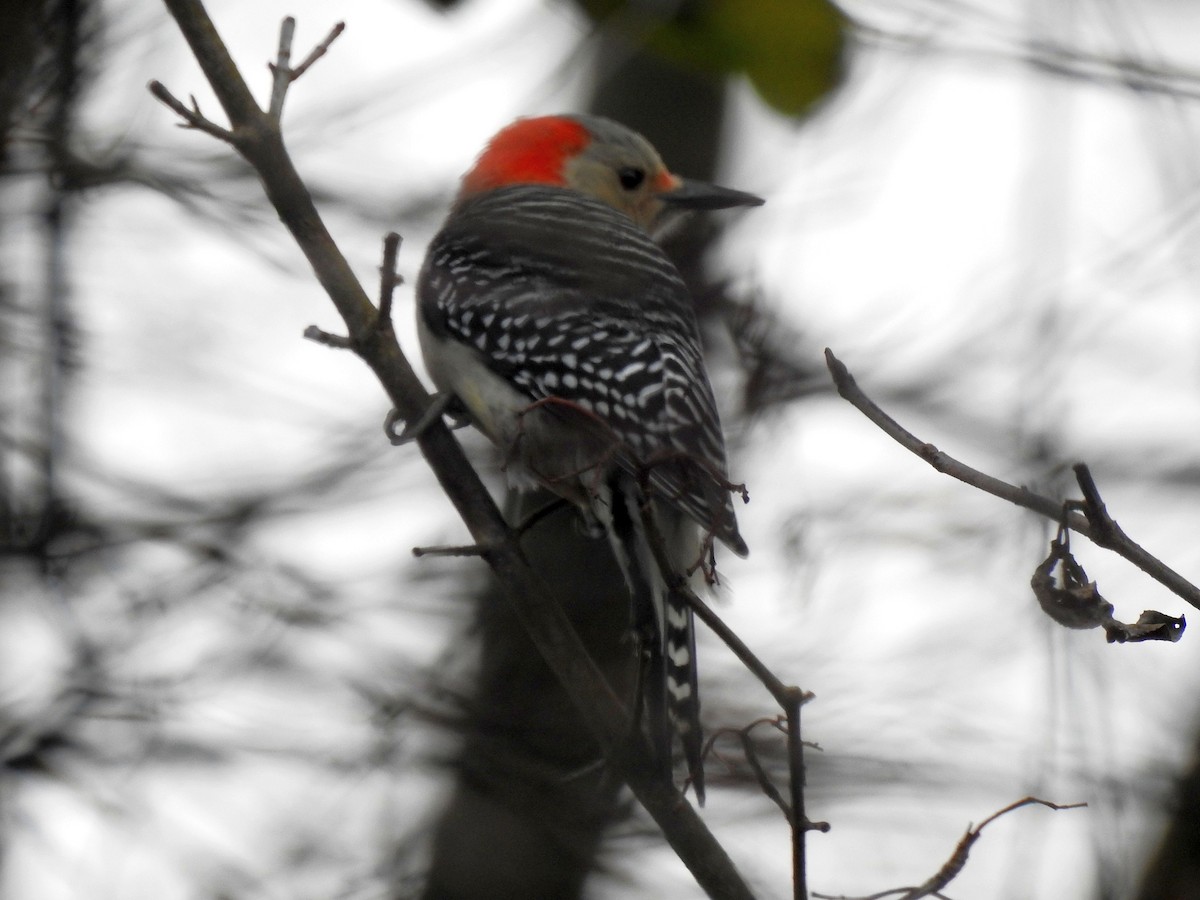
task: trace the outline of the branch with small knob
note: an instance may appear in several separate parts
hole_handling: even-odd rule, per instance
[[[1084,462],[1072,467],[1084,499],[1063,501],[1040,495],[1024,486],[1013,485],[963,463],[908,431],[866,395],[845,365],[829,349],[825,351],[827,365],[839,394],[895,441],[939,471],[977,489],[1057,522],[1060,528],[1046,559],[1036,567],[1031,583],[1040,605],[1053,619],[1069,627],[1103,627],[1110,642],[1124,643],[1151,640],[1179,641],[1186,627],[1185,616],[1173,617],[1154,610],[1144,611],[1136,624],[1123,624],[1112,618],[1113,609],[1088,580],[1082,566],[1070,555],[1069,534],[1073,531],[1129,561],[1191,605],[1200,608],[1200,589],[1130,538],[1109,514],[1090,469]]]

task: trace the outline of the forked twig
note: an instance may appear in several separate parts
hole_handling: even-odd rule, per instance
[[[345,29],[345,22],[337,22],[327,35],[295,69],[290,67],[291,54],[296,22],[294,17],[288,16],[282,21],[276,61],[267,65],[273,76],[271,97],[267,110],[268,117],[276,123],[280,122],[288,88],[297,80],[319,59],[328,51],[331,44]]]
[[[233,132],[211,121],[202,114],[195,96],[190,94],[191,107],[186,106],[177,98],[160,81],[152,80],[147,86],[153,96],[177,114],[184,122],[178,123],[179,127],[198,130],[227,143],[234,144]]]
[[[395,287],[403,283],[403,279],[396,270],[398,254],[402,239],[398,233],[390,232],[384,236],[382,260],[380,270],[380,299],[376,323],[377,328],[391,328],[391,309]],[[354,349],[354,341],[349,337],[333,334],[322,329],[315,325],[309,325],[303,333],[303,338],[337,349]],[[385,425],[385,431],[391,426]]]
[[[788,715],[781,715],[759,718],[740,728],[722,728],[713,732],[706,741],[703,752],[705,759],[714,758],[725,763],[728,768],[732,768],[732,763],[717,750],[717,742],[723,737],[731,736],[736,738],[742,751],[742,757],[750,767],[761,790],[781,811],[789,823],[794,825],[797,820],[795,813],[796,806],[794,797],[790,800],[785,798],[773,781],[764,764],[760,761],[758,751],[751,734],[761,726],[769,726],[785,736],[789,734]],[[805,819],[802,808],[800,815],[807,830],[830,831],[829,823],[813,822]],[[805,742],[807,746],[820,748],[809,742]]]

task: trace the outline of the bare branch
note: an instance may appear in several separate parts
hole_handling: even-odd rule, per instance
[[[404,282],[397,270],[397,260],[402,238],[397,232],[389,232],[384,239],[384,247],[383,258],[380,271],[380,299],[378,309],[379,327],[392,327],[392,307],[395,288]]]
[[[971,847],[980,837],[983,829],[993,821],[1019,808],[1030,805],[1041,805],[1056,811],[1087,807],[1087,803],[1057,804],[1035,797],[1029,796],[1013,803],[990,815],[977,827],[969,827],[942,868],[921,886],[891,889],[874,894],[857,897],[838,896],[814,893],[813,897],[822,900],[875,900],[894,895],[900,895],[898,900],[919,900],[926,897],[942,897],[941,891],[960,873],[967,863]]]
[[[1005,807],[989,816],[978,827],[969,827],[945,865],[932,877],[923,884],[903,895],[899,900],[914,900],[938,894],[962,871],[968,860],[970,849],[980,837],[984,828],[993,821],[1015,810],[1028,805],[1041,805],[1056,811],[1086,807],[1087,803],[1077,803],[1061,805],[1033,797],[1026,797]]]
[[[544,504],[527,515],[516,525],[515,530],[519,535],[525,535],[538,523],[558,510],[570,505],[569,501],[557,496],[556,498]]]
[[[630,726],[630,715],[587,652],[558,601],[526,560],[516,538],[453,436],[439,421],[424,429],[415,440],[449,499],[453,502],[486,561],[498,577],[518,619],[591,728],[610,761],[660,827],[672,847],[709,895],[736,900],[753,896],[728,855],[677,789],[647,762],[653,757],[645,739]],[[378,328],[379,316],[317,212],[310,195],[285,150],[276,120],[258,108],[200,0],[164,0],[232,123],[236,147],[258,173],[268,197],[346,323],[349,345],[376,374],[401,418],[416,421],[432,401],[398,345],[393,330]]]
[[[268,107],[268,116],[276,122],[280,122],[287,90],[291,82],[290,58],[296,23],[295,17],[287,16],[282,20],[276,62],[268,66],[273,75],[272,91]]]
[[[485,548],[475,545],[453,545],[448,546],[414,547],[412,551],[413,556],[418,558],[430,556],[453,557],[483,557],[486,552]]]
[[[345,29],[345,22],[338,22],[324,38],[295,69],[290,67],[291,54],[296,22],[294,18],[289,16],[282,21],[276,61],[267,65],[273,75],[271,99],[268,108],[268,115],[276,124],[280,123],[287,92],[290,85],[300,78],[308,69],[328,51],[331,44]]]
[[[846,367],[826,348],[826,360],[839,394],[893,439],[928,463],[938,471],[1015,505],[1038,513],[1054,521],[1063,521],[1071,530],[1086,536],[1099,546],[1108,549],[1129,561],[1193,606],[1200,608],[1200,589],[1129,538],[1108,515],[1102,503],[1093,504],[1086,499],[1088,514],[1071,513],[1064,515],[1062,502],[1035,493],[1027,488],[1015,486],[968,466],[907,431],[864,394]],[[1100,496],[1085,465],[1075,466],[1085,498],[1090,492],[1098,502]]]
[[[781,794],[760,760],[757,749],[753,741],[752,732],[761,725],[769,725],[779,731],[786,731],[784,716],[758,718],[742,728],[723,728],[716,731],[707,740],[704,750],[704,756],[712,756],[723,759],[716,751],[716,742],[722,737],[729,735],[736,737],[742,750],[743,757],[751,769],[760,788],[765,796],[778,806],[790,824],[794,822],[793,807]]]
[[[227,143],[234,144],[233,133],[208,119],[200,112],[198,104],[194,96],[190,97],[192,105],[190,109],[179,100],[160,81],[152,80],[148,85],[149,92],[171,109],[184,120],[180,127],[199,130]]]
[[[347,337],[327,332],[314,325],[309,325],[303,333],[303,337],[314,342],[338,349],[353,349],[353,342]]]
[[[333,42],[345,29],[347,24],[343,21],[336,23],[327,35],[291,73],[291,81],[296,81],[316,62],[328,51]]]
[[[761,726],[769,726],[786,736],[789,732],[788,715],[758,718],[741,728],[722,728],[714,731],[704,745],[704,758],[713,757],[731,765],[717,750],[717,741],[724,736],[736,736],[743,752],[743,757],[749,765],[764,795],[779,807],[788,821],[793,825],[797,821],[794,811],[796,807],[794,801],[790,802],[779,792],[758,756],[758,751],[752,739],[752,732]],[[826,832],[830,830],[828,823],[805,820],[801,811],[805,829]],[[817,745],[805,742],[809,746],[819,749]]]
[[[979,826],[973,829],[976,834],[993,821],[1019,808],[1030,805],[1041,805],[1055,811],[1085,808],[1089,805],[1085,802],[1079,802],[1068,804],[1058,804],[1031,796],[1027,796],[994,813],[981,822]]]
[[[801,707],[813,696],[802,691],[798,687],[790,686],[787,690],[784,706],[787,724],[790,797],[792,810],[791,823],[793,865],[793,887],[795,900],[808,900],[806,852],[806,837],[809,830],[829,831],[828,823],[813,823],[807,818],[804,791],[806,776],[803,755],[804,744],[801,735]]]
[[[640,511],[647,541],[672,596],[684,602],[734,653],[738,658],[764,685],[784,711],[787,723],[790,806],[784,801],[758,764],[748,737],[748,728],[741,734],[748,761],[754,769],[765,793],[783,809],[791,824],[792,834],[794,896],[799,900],[806,900],[808,895],[806,868],[806,835],[809,830],[829,831],[828,823],[812,823],[806,817],[803,790],[806,779],[803,760],[803,745],[800,726],[800,707],[816,696],[795,686],[785,685],[690,587],[685,574],[676,572],[654,516],[652,499],[643,486],[643,498]]]
[[[672,587],[701,620],[713,631],[764,686],[785,710],[791,701],[794,688],[783,683],[749,648],[731,628],[702,600],[685,583]],[[804,691],[803,696],[804,702],[814,699],[815,695]]]

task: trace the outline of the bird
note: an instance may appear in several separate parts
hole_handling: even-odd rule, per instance
[[[517,119],[494,135],[464,177],[444,225],[430,243],[417,283],[417,329],[425,366],[438,391],[437,415],[452,405],[498,448],[510,487],[523,490],[545,487],[577,508],[591,531],[605,534],[631,594],[631,626],[644,650],[642,684],[646,725],[659,765],[671,772],[672,732],[679,736],[692,787],[701,803],[704,797],[694,623],[692,609],[668,588],[672,580],[700,570],[711,577],[714,539],[744,558],[749,550],[738,528],[717,406],[705,366],[694,303],[676,267],[655,241],[683,211],[757,206],[765,201],[754,195],[673,175],[644,136],[616,122],[594,115],[562,114]],[[671,562],[664,572],[642,515],[646,508]]]

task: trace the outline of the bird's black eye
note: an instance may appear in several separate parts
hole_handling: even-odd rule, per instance
[[[645,171],[639,168],[631,167],[622,167],[617,173],[622,187],[627,190],[634,190],[642,184],[645,178]]]

